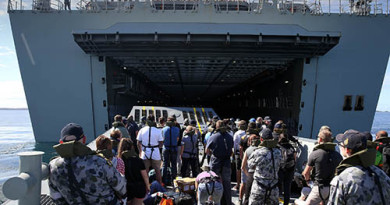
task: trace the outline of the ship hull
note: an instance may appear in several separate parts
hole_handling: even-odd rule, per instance
[[[37,142],[57,142],[61,128],[67,123],[74,122],[82,125],[87,136],[91,140],[106,130],[109,126],[114,110],[110,110],[108,88],[103,78],[109,79],[106,61],[98,56],[84,52],[75,41],[73,34],[80,31],[98,32],[98,30],[125,33],[155,33],[218,33],[241,34],[260,34],[264,25],[278,25],[287,28],[282,30],[267,27],[267,32],[282,36],[286,32],[295,32],[288,27],[295,25],[309,32],[340,33],[339,43],[323,56],[311,56],[310,60],[300,59],[301,72],[296,79],[298,87],[293,92],[298,99],[294,101],[296,120],[296,135],[307,138],[315,138],[321,125],[329,125],[334,133],[342,132],[349,128],[368,132],[371,128],[390,53],[390,18],[382,15],[364,17],[344,14],[340,15],[336,14],[318,16],[298,13],[293,14],[281,14],[275,9],[263,9],[262,13],[235,12],[214,12],[212,7],[206,7],[196,12],[186,12],[182,11],[172,12],[153,12],[147,8],[135,9],[131,12],[105,11],[98,13],[91,13],[79,11],[61,11],[50,13],[43,13],[31,11],[14,11],[9,13],[17,55],[35,137]],[[223,111],[225,117],[235,116],[235,111],[241,109],[238,105],[232,108],[229,116],[229,108]],[[347,96],[351,96],[352,110],[342,110]],[[364,96],[364,109],[355,109],[358,100],[357,96]],[[256,117],[266,112],[257,112],[255,106],[246,112],[245,118],[251,112]],[[138,102],[129,100],[129,108]]]

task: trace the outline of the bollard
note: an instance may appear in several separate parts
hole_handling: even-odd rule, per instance
[[[13,177],[9,179],[4,183],[3,188],[3,192],[5,196],[9,199],[14,200],[19,200],[18,204],[22,205],[26,204],[40,204],[41,186],[41,179],[48,177],[48,167],[46,164],[42,164],[42,156],[45,152],[37,151],[30,151],[32,152],[27,152],[17,153],[20,158],[19,176]]]

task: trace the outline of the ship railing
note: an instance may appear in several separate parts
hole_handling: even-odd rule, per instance
[[[62,10],[64,9],[64,4],[59,0],[33,0],[32,3],[32,10],[38,11],[42,11],[42,12],[46,11],[46,12]]]
[[[294,13],[298,12],[307,13],[317,14],[319,13],[315,12],[312,11],[317,11],[319,10],[315,8],[319,8],[320,11],[321,9],[320,5],[318,5],[318,2],[315,2],[310,4],[305,0],[294,0],[296,1],[288,0],[279,0],[277,4],[277,8],[281,13],[285,13],[289,12]]]
[[[18,1],[12,0],[8,0],[7,11],[10,11],[17,10],[17,5]]]
[[[237,1],[227,0],[229,1],[214,1],[214,8],[217,12],[226,11],[226,12],[233,11],[251,11],[251,4],[248,2],[239,0]]]
[[[138,3],[144,8],[149,7],[152,12],[171,11],[189,11],[196,12],[200,10],[200,5],[211,6],[216,13],[228,12],[237,12],[260,13],[265,6],[273,6],[277,8],[281,14],[293,13],[299,13],[315,15],[334,14],[339,14],[362,15],[360,16],[371,15],[384,14],[388,16],[390,13],[390,7],[389,0],[78,0],[75,6],[77,10],[93,12],[97,12],[113,10],[129,12],[135,8]],[[31,10],[42,12],[52,12],[58,10],[64,10],[63,0],[33,0]],[[27,4],[27,0],[8,0],[8,11],[22,10],[29,9],[29,5]]]
[[[389,0],[351,0],[353,1],[345,0],[277,0],[275,4],[280,13],[284,14],[289,13],[293,14],[298,12],[304,14],[319,15],[328,14],[328,15],[336,13],[341,14],[351,14],[363,16],[366,15],[373,15],[382,14],[389,15]],[[215,11],[219,13],[224,12],[236,12],[245,11],[257,13],[261,13],[264,5],[274,6],[274,1],[270,0],[260,0],[257,2],[251,2],[240,0],[215,0],[214,5]],[[384,4],[386,4],[386,8],[384,10]]]
[[[42,156],[45,152],[37,151],[26,152],[18,153],[19,159],[20,157],[19,175],[14,177],[9,178],[3,185],[3,193],[5,197],[11,200],[18,200],[18,204],[23,205],[36,204],[40,204],[41,196],[41,180],[46,180],[49,176],[49,169],[47,164],[42,162]]]
[[[389,0],[384,1],[372,0],[374,1],[369,0],[347,1],[338,0],[336,5],[334,0],[279,0],[277,6],[278,10],[282,13],[288,13],[286,12],[294,13],[298,12],[305,13],[309,13],[313,15],[319,15],[328,14],[328,15],[336,13],[341,14],[351,14],[363,16],[368,15],[373,15],[382,14],[389,15],[390,10],[389,5]],[[384,5],[386,6],[384,10]]]
[[[84,10],[90,12],[97,12],[113,10],[120,11],[131,11],[134,7],[134,1],[127,0],[121,1],[110,1],[106,0],[102,1],[94,0],[81,0],[76,4],[76,8],[79,10]]]
[[[91,12],[97,12],[113,10],[120,11],[130,11],[134,8],[137,1],[130,1],[126,0],[122,1],[106,1],[108,0],[103,1],[91,0],[92,1],[84,0],[80,0],[77,4],[77,10],[85,10]],[[153,0],[151,1],[142,1],[138,3],[140,3],[151,7],[153,11],[181,11],[179,10],[188,11],[197,11],[199,7],[198,1],[196,0]]]
[[[10,12],[17,10],[25,10],[26,6],[28,6],[26,2],[23,2],[23,0],[8,0],[8,2],[7,11]]]
[[[31,3],[31,10],[35,11],[48,12],[63,10],[64,9],[64,5],[62,1],[58,0],[33,0]],[[19,0],[8,0],[8,5],[7,9],[9,13],[10,12],[18,10],[25,10],[25,8],[29,8],[27,1]]]
[[[174,0],[153,0],[155,1],[151,1],[151,6],[154,10],[155,11],[164,11],[168,10],[175,11],[197,11],[199,8],[199,1],[195,0],[178,0],[180,1]]]

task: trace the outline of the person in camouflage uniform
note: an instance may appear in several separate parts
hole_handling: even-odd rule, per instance
[[[273,140],[273,135],[271,130],[265,127],[260,133],[261,141],[262,141],[258,149],[251,154],[248,161],[248,167],[255,170],[253,183],[249,201],[249,205],[270,205],[279,204],[279,199],[278,178],[278,172],[280,164],[282,157],[280,149],[277,148],[277,141]]]
[[[51,160],[49,164],[50,170],[49,185],[51,197],[56,204],[120,204],[120,197],[126,194],[126,179],[102,156],[98,155],[88,147],[85,144],[86,137],[81,126],[74,123],[70,123],[63,128],[61,132],[61,137],[60,144],[53,147],[60,156]]]
[[[375,149],[366,149],[368,143],[370,143],[364,133],[356,132],[351,133],[337,135],[336,139],[340,144],[340,152],[345,158],[336,169],[336,175],[331,182],[330,195],[328,205],[360,204],[381,205],[389,204],[388,200],[390,199],[390,178],[380,169],[374,166],[375,160]]]
[[[130,136],[128,130],[126,129],[121,115],[115,115],[114,119],[114,123],[113,121],[111,131],[116,130],[114,129],[119,129],[119,130],[124,138],[130,138]]]

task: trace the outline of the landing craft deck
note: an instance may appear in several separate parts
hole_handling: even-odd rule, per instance
[[[300,145],[299,147],[298,145],[298,159],[296,167],[299,174],[302,170],[300,168],[307,159],[310,152],[313,149],[315,140],[301,138],[299,139]],[[45,179],[41,181],[41,197],[40,197],[42,205],[49,205],[53,204],[50,198],[49,197],[50,192],[47,179]],[[232,200],[233,204],[239,204],[238,197],[238,191],[231,189],[232,193]],[[15,204],[19,204],[17,200],[9,200],[4,203],[4,204],[11,205]],[[92,142],[87,145],[93,150],[96,150],[96,145],[95,141]],[[291,200],[289,201],[293,201],[296,198],[298,197],[299,193],[292,193]],[[107,131],[102,135],[109,136],[109,131]],[[19,190],[15,188],[17,187],[11,187],[15,189],[11,191],[17,192]],[[232,187],[236,184],[233,182],[231,187]],[[282,199],[280,199],[280,204],[282,204]],[[203,155],[198,156],[201,158],[202,156]],[[17,194],[15,195],[19,195],[21,194]],[[202,152],[199,153],[202,154]]]

